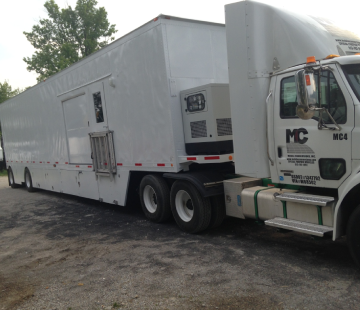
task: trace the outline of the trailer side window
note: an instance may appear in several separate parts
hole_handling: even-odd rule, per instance
[[[103,110],[101,97],[101,93],[99,92],[93,94],[93,98],[95,111],[96,121],[97,123],[101,123],[104,122]]]
[[[292,76],[287,78],[282,79],[281,84],[280,108],[280,117],[283,118],[298,118],[296,114],[297,100],[296,88],[295,83],[295,78],[296,77]]]

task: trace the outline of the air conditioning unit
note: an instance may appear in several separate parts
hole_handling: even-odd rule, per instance
[[[233,153],[233,146],[232,125],[228,84],[218,84],[212,83],[180,92],[186,151],[188,155],[203,155],[224,154]]]

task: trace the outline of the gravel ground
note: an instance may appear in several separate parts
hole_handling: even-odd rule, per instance
[[[360,309],[360,274],[352,261],[344,238],[334,242],[329,239],[312,239],[308,236],[296,233],[279,233],[274,228],[258,225],[254,222],[228,218],[219,228],[196,235],[190,235],[180,231],[174,221],[164,224],[155,224],[147,221],[142,213],[139,205],[120,207],[67,195],[41,191],[29,194],[24,188],[10,189],[6,177],[0,177],[0,309],[51,309],[56,310],[99,309]]]

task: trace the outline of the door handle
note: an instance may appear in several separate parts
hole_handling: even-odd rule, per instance
[[[277,150],[278,152],[278,158],[282,158],[282,148],[280,147],[279,146]]]

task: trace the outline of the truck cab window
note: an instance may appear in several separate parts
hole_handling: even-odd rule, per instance
[[[334,119],[338,124],[342,124],[346,123],[346,102],[343,94],[332,72],[330,71],[321,71],[319,79],[319,73],[317,72],[315,73],[315,77],[317,84],[317,89],[319,89],[319,83],[320,81],[321,92],[322,93],[318,92],[318,102],[320,102],[320,107],[324,107],[328,109],[329,112]],[[332,123],[330,119],[326,113],[323,113],[323,118],[324,122],[330,124]],[[315,118],[319,117],[319,112],[317,112]]]
[[[103,110],[101,97],[101,93],[99,92],[93,94],[93,98],[95,111],[96,122],[99,123],[105,122],[104,121]]]
[[[314,72],[317,89],[318,91],[320,84],[321,92],[317,91],[317,107],[326,107],[334,119],[338,124],[342,124],[346,123],[346,102],[343,94],[332,72],[330,71],[322,71],[319,76],[319,72]],[[283,79],[281,82],[280,111],[280,117],[284,119],[289,118],[297,118],[296,113],[297,100],[296,95],[295,78],[292,76]],[[330,124],[332,123],[327,114],[323,112],[323,119],[325,123]],[[319,116],[319,112],[317,112],[313,118],[317,120]]]
[[[295,83],[295,78],[296,77],[292,76],[287,78],[282,79],[281,84],[280,108],[280,114],[281,118],[298,118],[296,114],[297,100],[296,88]]]
[[[360,65],[344,65],[343,68],[344,72],[345,71],[347,79],[353,90],[355,94],[359,100],[360,102]]]

